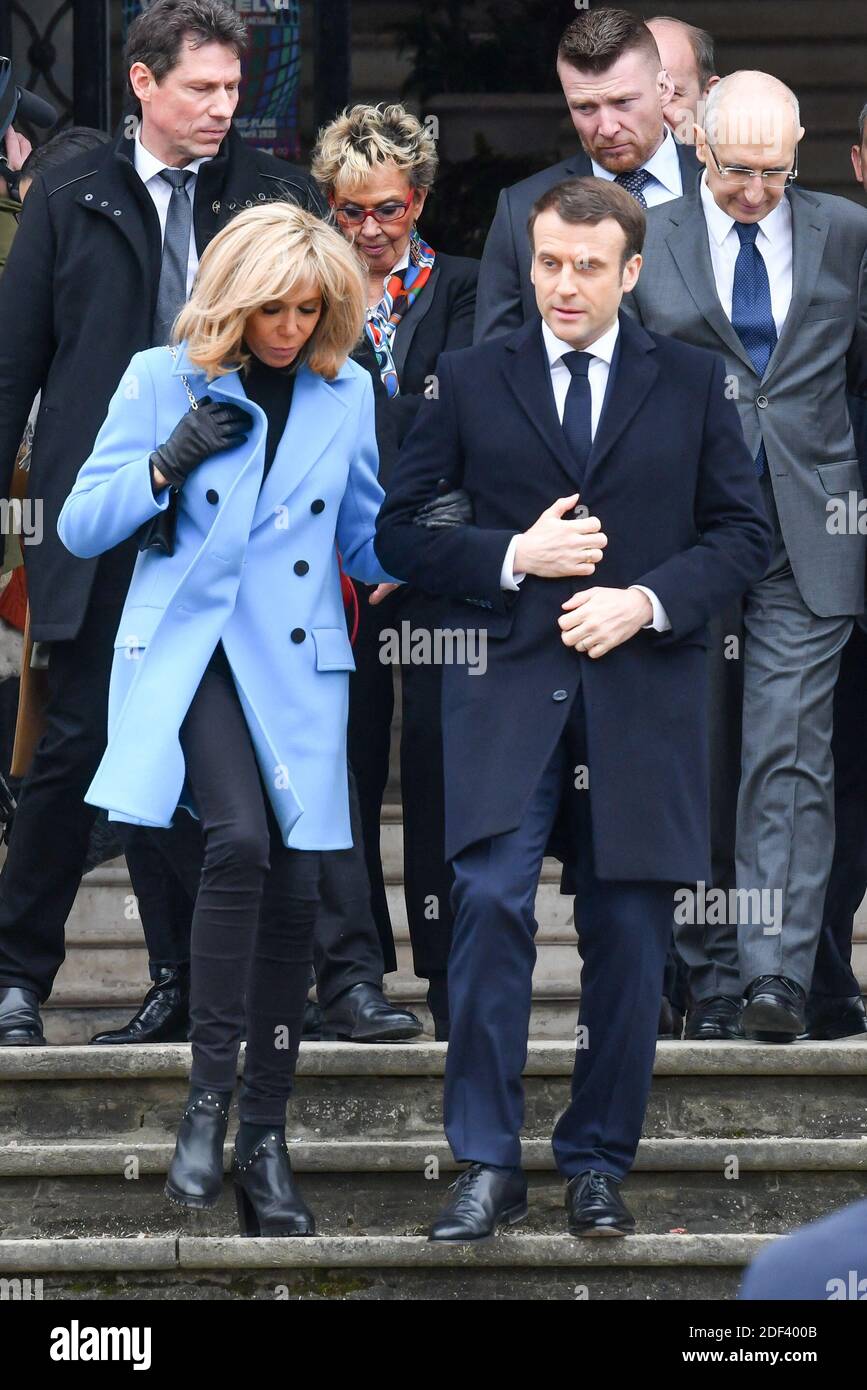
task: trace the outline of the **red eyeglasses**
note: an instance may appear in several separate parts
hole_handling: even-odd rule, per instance
[[[337,206],[332,195],[328,200],[338,220],[346,225],[361,226],[369,214],[380,225],[400,220],[407,212],[413,200],[414,192],[411,192],[406,201],[402,203],[395,200],[387,202],[375,207],[364,207],[351,203]]]

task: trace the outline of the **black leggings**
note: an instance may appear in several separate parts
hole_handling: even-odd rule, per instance
[[[191,1086],[228,1092],[234,1089],[241,1034],[246,1020],[246,1062],[239,1100],[240,1120],[260,1124],[284,1125],[287,1098],[291,1092],[312,965],[312,941],[318,906],[319,852],[286,848],[260,776],[251,739],[231,674],[216,663],[206,670],[179,732],[189,783],[200,816],[205,848],[204,863],[192,921],[191,946]]]

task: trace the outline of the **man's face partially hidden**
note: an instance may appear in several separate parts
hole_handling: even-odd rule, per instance
[[[626,235],[619,223],[612,218],[605,218],[596,225],[566,222],[555,209],[548,209],[537,217],[534,228],[534,251],[531,272],[539,312],[554,334],[577,350],[582,350],[605,333],[615,322],[623,295],[633,289],[639,275],[642,258],[637,254],[623,262]]]

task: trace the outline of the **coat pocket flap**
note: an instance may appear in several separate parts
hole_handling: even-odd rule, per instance
[[[355,670],[355,663],[350,641],[345,628],[333,627],[329,628],[314,628],[312,631],[316,649],[316,670]]]
[[[817,302],[808,306],[804,312],[802,320],[804,322],[824,320],[852,313],[852,299]]]
[[[858,461],[854,459],[849,461],[816,465],[816,470],[826,492],[830,494],[847,493],[851,491],[858,492],[861,488],[861,476]]]

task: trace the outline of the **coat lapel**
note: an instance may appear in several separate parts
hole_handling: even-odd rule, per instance
[[[789,196],[792,218],[792,298],[787,315],[762,381],[767,382],[783,361],[799,328],[805,311],[811,300],[821,265],[830,225],[828,217],[818,204],[802,190],[793,189]]]
[[[303,365],[298,370],[288,421],[268,474],[262,486],[253,518],[254,528],[269,518],[279,504],[295,490],[325,451],[343,422],[347,405],[337,377],[333,384]],[[247,399],[244,394],[241,403]]]
[[[602,411],[587,464],[585,486],[592,473],[612,450],[643,405],[658,378],[659,370],[652,356],[656,346],[649,334],[621,312],[619,317],[620,331]]]
[[[411,343],[419,325],[429,311],[432,305],[437,282],[441,274],[441,267],[435,262],[429,278],[421,293],[401,319],[394,333],[392,354],[399,381],[404,368]]]
[[[717,292],[710,252],[707,227],[699,194],[695,193],[673,204],[669,216],[674,225],[666,239],[676,267],[697,307],[710,326],[728,349],[753,372],[752,361],[724,311]]]
[[[280,503],[294,491],[327,448],[343,421],[347,405],[340,383],[344,368],[332,384],[303,364],[298,370],[287,424],[268,473],[261,487],[252,522],[254,528],[266,520]],[[206,383],[200,370],[190,363],[185,344],[180,344],[172,373],[173,377],[198,373],[198,380],[189,382],[194,395],[232,401],[250,412],[255,422],[254,430],[247,440],[248,455],[239,465],[239,472],[264,448],[267,426],[265,414],[258,405],[246,395],[239,371],[233,371]]]
[[[503,371],[507,382],[525,413],[568,479],[570,494],[575,491],[575,466],[558,418],[541,333],[541,320],[537,319],[523,327],[503,342],[509,352],[503,365]]]
[[[176,357],[171,374],[175,377],[185,376],[191,391],[197,399],[207,396],[213,399],[230,401],[242,406],[253,417],[253,427],[244,444],[215,458],[226,461],[227,469],[226,483],[220,489],[223,499],[217,519],[224,514],[225,505],[240,484],[241,479],[248,469],[255,468],[261,479],[267,424],[265,414],[257,404],[249,400],[244,391],[237,370],[208,381],[201,369],[190,362],[185,342],[176,348]]]

